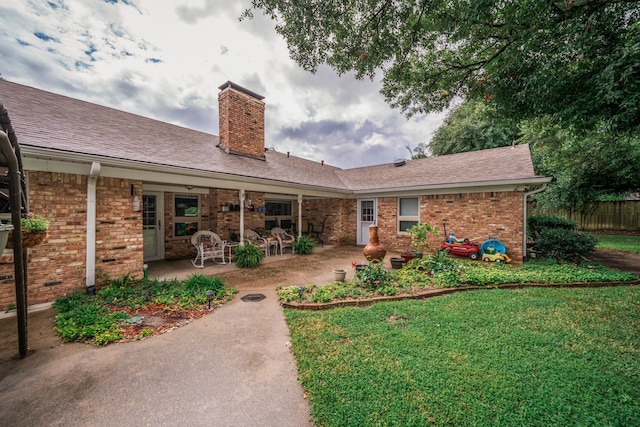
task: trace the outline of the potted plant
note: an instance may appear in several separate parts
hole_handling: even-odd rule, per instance
[[[429,239],[431,235],[437,236],[438,234],[437,230],[434,227],[427,223],[418,222],[413,226],[405,231],[411,236],[411,243],[415,253],[415,257],[421,258],[425,250],[429,249]]]
[[[51,222],[43,216],[29,213],[26,217],[21,218],[21,233],[23,248],[27,248],[35,246],[43,242],[47,235],[47,231]],[[10,232],[6,247],[13,250],[13,241],[12,232]]]

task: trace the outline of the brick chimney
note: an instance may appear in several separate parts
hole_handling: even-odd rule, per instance
[[[240,86],[230,81],[228,81],[219,87],[220,91],[218,98],[219,104],[219,146],[229,154],[243,155],[263,159],[265,158],[264,131],[264,113],[265,105],[263,101],[264,97]]]

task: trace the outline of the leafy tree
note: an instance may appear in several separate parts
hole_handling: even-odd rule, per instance
[[[547,115],[552,121],[579,129],[592,129],[603,126],[615,131],[634,130],[640,122],[640,2],[631,0],[372,0],[365,1],[317,0],[294,2],[288,0],[252,0],[252,7],[242,15],[249,18],[255,10],[262,10],[276,22],[276,29],[287,41],[291,57],[307,70],[314,71],[325,62],[341,74],[353,71],[358,78],[373,77],[382,71],[383,81],[382,92],[389,103],[409,114],[442,111],[461,98],[475,97],[494,101],[498,111],[509,117],[532,118]]]
[[[429,144],[432,155],[443,155],[511,145],[516,142],[520,135],[518,127],[497,117],[494,111],[486,102],[477,100],[468,100],[449,113],[442,126],[437,130]]]
[[[530,144],[534,165],[538,174],[554,177],[546,191],[537,195],[536,201],[544,206],[559,208],[585,216],[591,213],[599,201],[609,195],[619,195],[636,191],[640,188],[640,176],[637,172],[637,166],[640,162],[640,137],[629,135],[617,135],[602,131],[594,131],[583,134],[552,124],[548,118],[542,118],[538,120],[523,122],[521,129],[523,134],[519,142]]]

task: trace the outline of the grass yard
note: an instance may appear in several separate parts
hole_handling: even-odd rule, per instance
[[[556,425],[621,426],[640,425],[640,287],[621,286],[608,288],[492,290],[461,293],[429,300],[381,303],[365,308],[344,308],[318,312],[285,310],[301,381],[312,405],[312,415],[318,426],[365,426],[514,425],[543,426]]]
[[[599,241],[597,247],[599,249],[604,249],[636,253],[640,253],[640,235],[627,235],[605,234],[598,234],[597,236]]]

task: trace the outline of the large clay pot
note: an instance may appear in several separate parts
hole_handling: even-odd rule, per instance
[[[379,243],[378,230],[378,225],[369,225],[369,243],[365,247],[363,251],[364,255],[369,262],[374,261],[378,261],[382,262],[386,254],[386,250],[385,246]]]

